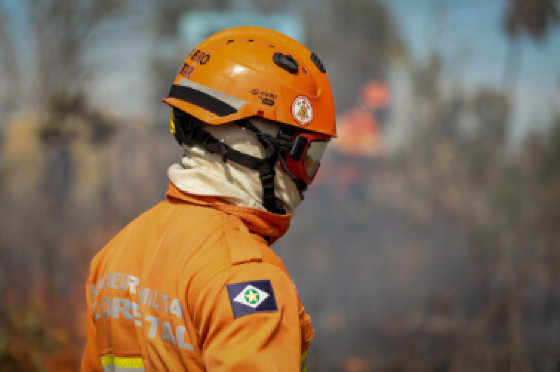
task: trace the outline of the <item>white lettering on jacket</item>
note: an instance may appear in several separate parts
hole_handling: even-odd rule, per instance
[[[136,276],[120,273],[106,273],[96,283],[89,286],[89,294],[92,305],[92,316],[94,320],[105,318],[121,319],[133,321],[136,327],[147,327],[147,337],[153,339],[159,339],[163,342],[169,343],[182,349],[194,350],[194,346],[186,341],[186,329],[183,325],[171,326],[175,322],[165,321],[172,315],[183,320],[184,310],[178,298],[172,299],[168,296],[157,291],[140,285],[140,281]],[[104,289],[128,292],[128,298],[110,296],[109,293],[105,293]],[[142,306],[152,308],[148,312],[152,314],[161,314],[161,316],[147,315],[142,316]],[[138,298],[137,302],[130,299]]]

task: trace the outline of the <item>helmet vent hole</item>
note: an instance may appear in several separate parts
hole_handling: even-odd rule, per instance
[[[234,41],[235,40],[231,40],[231,39],[227,41],[227,44],[233,43]]]
[[[326,73],[326,70],[324,66],[318,56],[313,51],[310,58],[313,62],[322,73]]]
[[[282,53],[276,52],[278,53],[274,53],[273,58],[274,63],[278,66],[284,69],[290,73],[293,74],[297,74],[299,67],[299,65],[297,61],[290,55],[286,55]]]

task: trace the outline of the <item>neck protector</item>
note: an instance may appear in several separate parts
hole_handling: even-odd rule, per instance
[[[248,120],[244,119],[234,122],[239,126],[253,132],[266,152],[264,158],[255,157],[236,150],[229,145],[218,139],[203,128],[205,123],[179,110],[174,110],[174,134],[179,144],[188,146],[197,145],[214,154],[220,155],[224,163],[230,161],[258,172],[262,187],[263,205],[265,209],[273,213],[286,214],[283,204],[275,194],[275,188],[274,181],[276,173],[274,167],[278,159],[282,162],[286,171],[285,160],[282,153],[290,151],[293,146],[291,136],[280,130],[276,137],[262,131]],[[290,172],[286,172],[297,186],[303,200],[302,193],[305,189],[306,185],[294,177]]]

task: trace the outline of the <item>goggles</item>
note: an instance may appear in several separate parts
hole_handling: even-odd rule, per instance
[[[296,178],[308,185],[313,181],[320,166],[320,162],[330,138],[330,137],[321,134],[305,132],[294,133],[292,140],[293,145],[289,153],[285,156],[287,170]]]

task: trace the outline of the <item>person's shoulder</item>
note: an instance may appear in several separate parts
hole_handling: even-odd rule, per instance
[[[195,241],[197,248],[193,258],[196,262],[197,266],[202,266],[212,271],[217,272],[233,265],[251,261],[260,261],[262,258],[262,250],[268,247],[266,242],[261,236],[251,233],[239,218],[235,216],[218,210],[214,210],[213,214],[207,215],[208,218],[197,219],[188,230],[196,236],[191,236],[185,243],[193,244]]]
[[[249,231],[240,218],[234,215],[223,213],[219,215],[219,221],[215,221],[211,226],[205,226],[200,228],[201,233],[205,236],[201,239],[201,243],[193,257],[193,262],[189,265],[195,265],[201,269],[198,270],[199,277],[209,278],[231,267],[245,263],[254,262],[262,262],[264,258],[268,258],[271,255],[266,251],[269,250],[266,240],[262,237]],[[211,235],[204,234],[204,231],[212,231]]]
[[[168,247],[176,251],[188,249],[192,250],[209,242],[219,240],[219,235],[223,235],[224,213],[214,209],[186,203],[170,203],[167,199],[158,203],[142,213],[125,225],[118,233],[114,235],[96,255],[101,256],[124,250],[133,250],[137,253],[150,251],[156,248],[160,249]]]

